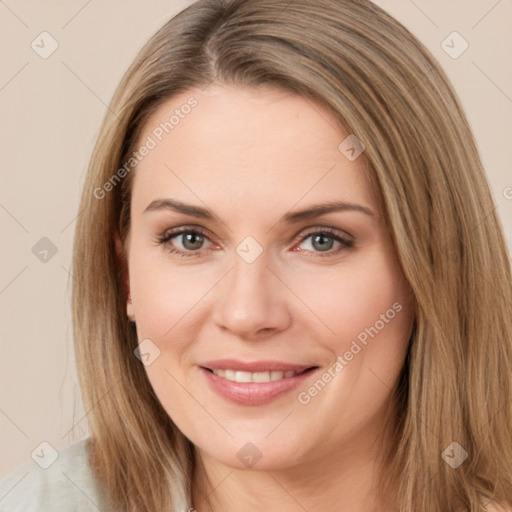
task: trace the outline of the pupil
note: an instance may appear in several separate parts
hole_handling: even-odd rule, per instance
[[[313,240],[313,246],[317,242],[321,243],[320,244],[318,248],[322,251],[328,250],[332,248],[333,243],[333,239],[331,237],[322,235],[316,235]]]
[[[200,247],[202,243],[202,235],[195,233],[189,233],[185,235],[185,239],[184,246],[188,249],[196,249]],[[192,247],[187,247],[188,242],[192,242]]]

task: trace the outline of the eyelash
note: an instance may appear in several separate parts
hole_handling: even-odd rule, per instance
[[[337,231],[331,228],[325,228],[323,229],[309,232],[296,238],[293,243],[297,241],[301,243],[313,235],[326,235],[342,244],[338,249],[326,251],[325,255],[318,251],[305,251],[305,253],[312,252],[319,257],[332,257],[337,255],[343,251],[354,247],[354,242],[340,236]],[[209,239],[206,231],[201,228],[181,227],[168,230],[158,237],[155,242],[159,245],[163,245],[169,242],[171,239],[183,234],[198,234]],[[186,257],[195,257],[200,256],[203,250],[191,251],[192,250],[184,251],[174,248],[170,248],[168,252]],[[310,257],[317,257],[315,256],[307,256]]]

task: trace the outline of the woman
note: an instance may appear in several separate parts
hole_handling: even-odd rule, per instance
[[[112,101],[92,157],[82,197],[75,239],[73,305],[77,362],[91,433],[90,439],[71,445],[49,469],[22,480],[22,470],[3,481],[4,510],[45,510],[44,503],[75,510],[157,511],[306,510],[453,511],[510,510],[512,491],[511,379],[512,357],[512,301],[510,261],[478,152],[461,106],[443,71],[419,41],[381,9],[367,1],[206,0],[195,3],[164,25],[146,45],[124,77]]]

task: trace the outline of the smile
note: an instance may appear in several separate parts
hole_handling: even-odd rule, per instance
[[[258,372],[238,371],[224,369],[212,370],[212,372],[219,377],[235,382],[248,382],[261,383],[280,380],[284,378],[289,378],[299,374],[298,372],[292,371],[275,371],[277,370]]]
[[[203,364],[199,368],[209,387],[215,394],[230,402],[242,405],[263,405],[286,395],[298,387],[316,370],[319,366],[296,365],[273,361],[246,362],[231,360],[220,360]]]

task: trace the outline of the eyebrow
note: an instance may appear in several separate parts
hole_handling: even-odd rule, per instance
[[[375,215],[373,211],[367,207],[358,204],[342,201],[334,201],[325,203],[313,205],[303,210],[287,212],[278,223],[297,223],[333,212],[344,211],[356,211],[373,217]],[[144,213],[153,211],[166,210],[172,210],[187,215],[198,218],[212,221],[216,221],[216,217],[209,209],[183,203],[172,199],[167,198],[165,199],[158,199],[151,202],[144,211]]]

